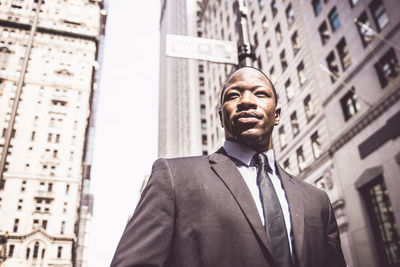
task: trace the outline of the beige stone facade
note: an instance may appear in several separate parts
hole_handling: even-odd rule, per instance
[[[11,139],[4,176],[4,188],[0,190],[0,235],[8,234],[6,257],[24,260],[29,266],[73,266],[74,262],[84,246],[79,245],[81,238],[77,232],[81,223],[80,219],[87,220],[87,214],[78,214],[86,209],[78,209],[82,203],[84,185],[83,166],[88,145],[87,134],[93,109],[91,104],[96,86],[96,71],[99,65],[98,60],[99,42],[105,21],[102,1],[54,1],[2,0],[0,7],[0,111],[0,153],[4,147],[6,129],[10,127],[13,105],[18,100],[18,107],[14,125],[15,132]],[[41,2],[36,31],[34,35],[32,49],[28,51],[31,26],[34,21],[38,2]],[[15,99],[19,79],[24,73],[25,77],[20,99]],[[24,58],[28,55],[29,59],[25,74],[23,68]],[[84,266],[85,262],[82,258],[75,266]]]

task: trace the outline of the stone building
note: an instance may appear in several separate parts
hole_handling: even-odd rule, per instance
[[[342,245],[348,265],[361,267],[396,266],[400,265],[400,184],[399,179],[400,163],[400,74],[399,60],[400,52],[400,4],[390,0],[298,0],[246,0],[250,37],[255,53],[254,66],[259,67],[269,76],[277,89],[282,113],[281,123],[273,132],[273,143],[277,161],[289,172],[327,191],[333,204],[341,233]],[[219,93],[224,81],[235,66],[202,61],[197,61],[197,94],[192,100],[197,106],[190,106],[199,113],[198,121],[192,121],[191,127],[197,127],[197,137],[190,142],[200,143],[202,154],[212,153],[220,146],[224,136],[218,117]],[[221,40],[238,41],[236,1],[222,0],[197,0],[196,5],[196,34],[181,33],[199,37]],[[180,145],[176,138],[172,147]],[[161,46],[161,59],[165,56]],[[183,152],[173,156],[185,156]]]
[[[194,35],[196,31],[196,15],[194,1],[179,0],[173,1],[161,0],[160,29],[160,59],[159,102],[159,130],[158,153],[159,157],[173,157],[179,155],[194,155],[199,153],[200,149],[200,144],[192,140],[199,140],[199,111],[196,109],[198,101],[197,86],[197,62],[193,60],[182,59],[178,58],[170,58],[165,56],[166,48],[166,34],[189,35]]]
[[[1,0],[0,8],[0,151],[5,162],[0,182],[0,235],[7,236],[6,257],[14,262],[22,262],[29,266],[86,266],[85,252],[86,246],[85,240],[91,215],[92,196],[89,191],[92,138],[94,125],[93,121],[99,76],[99,65],[106,16],[103,1],[99,0],[78,1],[74,0],[61,1],[35,0]]]

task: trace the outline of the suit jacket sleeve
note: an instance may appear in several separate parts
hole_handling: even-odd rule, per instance
[[[338,226],[335,217],[333,209],[328,196],[324,191],[325,196],[328,200],[329,206],[329,216],[327,228],[327,245],[326,250],[327,248],[326,254],[328,258],[329,267],[346,267],[346,265],[341,246],[340,237]]]
[[[118,246],[110,267],[164,266],[168,259],[173,235],[175,215],[174,192],[173,182],[168,163],[165,159],[160,159],[154,163],[151,176],[138,204],[138,205],[123,234]]]

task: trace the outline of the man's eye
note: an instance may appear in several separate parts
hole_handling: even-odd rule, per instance
[[[259,91],[255,92],[255,95],[259,97],[268,97],[269,95],[269,93],[265,91]]]
[[[239,95],[238,93],[230,93],[226,95],[226,100],[234,99],[240,96]]]

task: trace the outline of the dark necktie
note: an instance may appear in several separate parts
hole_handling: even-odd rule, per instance
[[[267,172],[272,172],[271,168],[268,163],[266,155],[262,153],[254,155],[254,160],[258,167],[257,176],[257,184],[259,187],[261,200],[263,208],[265,223],[265,227],[268,239],[271,245],[272,253],[278,267],[288,267],[292,266],[288,237],[283,214],[279,200]]]

